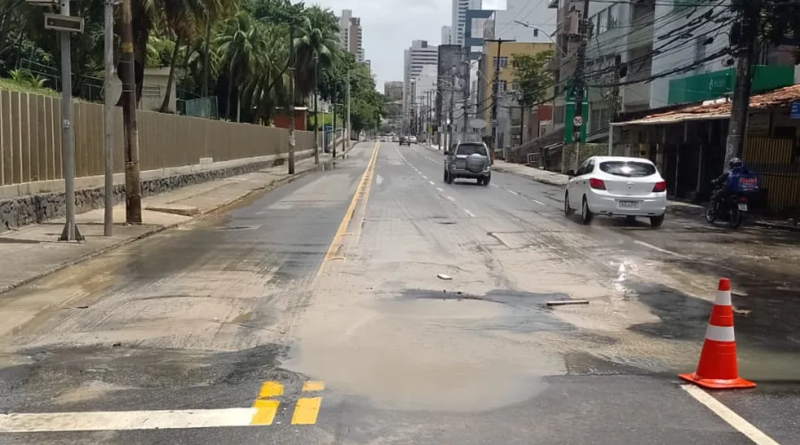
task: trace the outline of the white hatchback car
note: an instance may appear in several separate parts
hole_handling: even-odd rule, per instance
[[[580,209],[581,222],[587,225],[595,214],[611,216],[625,216],[630,219],[638,217],[649,217],[652,227],[659,227],[663,224],[666,210],[666,183],[652,162],[642,158],[618,157],[605,157],[599,156],[587,159],[577,170],[567,172],[570,177],[565,194],[564,209],[568,216],[574,213],[576,209]]]

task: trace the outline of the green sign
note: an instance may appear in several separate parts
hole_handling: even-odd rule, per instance
[[[676,104],[698,102],[716,99],[733,92],[735,82],[735,73],[734,68],[689,76],[683,78],[670,80],[669,85],[668,103],[671,105]],[[752,86],[752,93],[754,94],[788,86],[794,84],[794,66],[756,66],[753,73]]]

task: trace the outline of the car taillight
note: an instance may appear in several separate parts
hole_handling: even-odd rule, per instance
[[[652,192],[657,193],[666,191],[666,182],[664,181],[660,181],[655,184],[653,189]]]
[[[741,196],[739,200],[739,202],[746,203],[748,200],[746,196]]]
[[[605,187],[604,181],[596,178],[590,178],[589,182],[592,189],[601,190],[606,190],[606,185]]]

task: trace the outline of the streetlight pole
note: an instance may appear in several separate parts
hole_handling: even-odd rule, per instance
[[[113,112],[115,103],[118,98],[112,96],[111,85],[114,72],[114,6],[117,0],[106,0],[104,7],[104,63],[105,73],[104,96],[104,210],[104,236],[113,236],[113,189],[113,168],[114,116]]]

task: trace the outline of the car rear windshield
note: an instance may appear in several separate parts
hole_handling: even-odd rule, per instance
[[[459,144],[457,150],[456,154],[461,155],[466,155],[479,154],[483,156],[488,156],[486,149],[482,144]]]
[[[648,163],[631,161],[608,161],[600,163],[600,170],[611,175],[626,177],[645,177],[653,175],[656,173],[656,169],[654,165]]]

